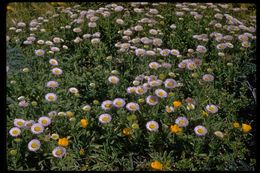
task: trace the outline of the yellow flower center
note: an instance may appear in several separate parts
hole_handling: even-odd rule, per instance
[[[198,133],[201,134],[205,131],[204,130],[200,128],[200,129],[197,130]]]
[[[150,98],[150,102],[153,103],[155,103],[155,99],[154,98]]]
[[[57,85],[54,83],[50,83],[51,88],[52,87],[55,87]]]
[[[170,82],[166,85],[170,87],[173,86],[173,82]]]
[[[133,88],[131,88],[130,91],[132,93],[136,90]]]
[[[41,124],[47,124],[47,120],[45,119],[44,118],[41,122],[43,123]]]
[[[185,124],[185,120],[180,120],[179,123],[181,125]]]
[[[138,91],[140,93],[142,93],[144,90],[141,88],[139,88]]]
[[[119,101],[117,102],[116,103],[117,106],[121,106],[122,104],[123,103]]]
[[[132,109],[136,109],[136,107],[137,106],[133,105],[128,106]]]
[[[43,55],[43,53],[44,52],[40,51],[36,53],[39,55]]]
[[[47,98],[51,101],[53,101],[54,100],[54,96],[52,95],[51,95]]]
[[[23,122],[20,121],[16,123],[18,124],[16,125],[23,126]]]
[[[154,124],[150,124],[149,127],[151,129],[153,129],[157,126]]]
[[[62,155],[62,150],[60,149],[56,151],[55,154],[59,156],[60,155]]]
[[[37,132],[41,131],[41,128],[37,126],[33,128],[35,129],[34,130]]]
[[[57,69],[55,70],[54,71],[55,74],[59,74],[60,71]]]
[[[13,130],[13,133],[12,131],[13,135],[17,135],[18,134],[18,130]]]
[[[151,64],[152,68],[156,68],[156,64],[152,64],[152,66]]]
[[[109,118],[107,116],[103,116],[105,117],[102,117],[102,121],[105,122],[107,122]]]
[[[31,146],[33,148],[37,148],[38,146],[38,144],[36,143],[32,143]]]
[[[162,97],[163,95],[164,97],[164,94],[161,90],[159,93],[158,91],[158,95]]]
[[[210,106],[209,109],[210,111],[214,111],[216,109],[212,106]]]
[[[104,105],[106,106],[104,107],[108,108],[111,108],[112,105],[108,103]]]

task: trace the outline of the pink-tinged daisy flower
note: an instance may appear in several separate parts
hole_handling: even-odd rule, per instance
[[[57,68],[54,68],[51,70],[52,74],[57,75],[61,75],[63,72],[61,69],[56,67]]]
[[[21,133],[21,132],[20,128],[16,127],[14,127],[9,130],[9,134],[14,137],[16,137],[20,135]]]
[[[113,105],[117,108],[125,107],[123,106],[126,104],[124,99],[120,98],[116,98],[115,100],[114,98]]]
[[[54,81],[49,81],[49,83],[48,81],[46,85],[48,88],[52,88],[53,89],[58,87],[59,86],[58,82]]]
[[[21,128],[25,127],[25,120],[21,119],[14,119],[14,126]]]
[[[127,93],[130,94],[135,93],[136,87],[128,87],[127,89]]]
[[[59,146],[55,148],[54,148],[52,152],[53,156],[57,158],[62,158],[66,153],[66,149],[63,147]]]
[[[113,102],[110,100],[105,100],[107,101],[103,101],[101,105],[102,109],[105,110],[110,110],[113,106]]]
[[[204,81],[209,82],[213,81],[214,80],[214,76],[210,74],[204,74],[202,78]]]
[[[196,49],[197,52],[202,53],[206,53],[207,50],[204,46],[198,45]]]
[[[167,79],[164,81],[165,88],[169,88],[170,89],[174,88],[178,86],[177,82],[173,79],[169,79],[171,78]]]
[[[156,89],[155,92],[156,96],[160,97],[161,98],[166,98],[168,96],[167,92],[162,89]]]
[[[152,106],[156,105],[158,102],[158,98],[155,96],[151,96],[151,95],[146,98],[146,103]]]
[[[158,131],[159,127],[159,125],[156,121],[152,120],[150,122],[149,120],[146,124],[147,131],[148,130],[153,132]]]
[[[184,127],[188,126],[189,122],[187,118],[185,117],[178,117],[175,121],[176,124],[180,127]]]
[[[44,50],[40,49],[36,50],[35,51],[35,55],[38,56],[44,56],[45,52]]]
[[[44,130],[44,128],[40,123],[36,123],[32,125],[31,128],[31,132],[34,134],[39,134],[43,132]]]
[[[99,117],[99,122],[103,124],[105,124],[109,123],[112,119],[111,115],[107,114],[101,114]]]
[[[218,111],[218,107],[216,105],[210,104],[206,106],[206,108],[207,112],[212,113],[217,113]]]
[[[117,84],[119,82],[119,78],[116,76],[109,76],[108,81],[113,84]]]
[[[40,117],[38,121],[38,123],[39,123],[43,126],[45,127],[51,124],[51,119],[49,117],[43,116],[44,117]]]
[[[57,99],[57,95],[53,93],[49,93],[45,95],[45,99],[49,102],[55,102]]]
[[[135,111],[139,110],[139,105],[137,103],[131,102],[127,104],[126,107],[129,111],[135,112]]]
[[[150,64],[149,62],[149,66],[151,69],[155,69],[156,70],[160,67],[162,66],[158,63],[156,62],[151,62]]]
[[[170,50],[168,49],[164,49],[160,51],[160,55],[164,56],[168,56],[170,54]]]
[[[40,149],[41,144],[39,140],[35,139],[31,140],[28,144],[28,148],[30,151],[34,151],[34,152]]]
[[[143,86],[137,86],[135,89],[135,93],[139,95],[142,95],[146,93],[147,92],[147,88]]]
[[[194,131],[197,136],[205,136],[207,132],[207,129],[203,126],[199,125],[195,127],[194,130]]]

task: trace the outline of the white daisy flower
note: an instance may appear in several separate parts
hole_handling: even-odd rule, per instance
[[[173,88],[177,87],[177,82],[173,79],[169,79],[171,78],[167,79],[164,81],[164,83],[165,87],[170,89]]]
[[[113,105],[117,108],[119,108],[124,107],[125,103],[124,99],[120,98],[116,98],[115,100],[114,98]]]
[[[52,152],[53,156],[58,158],[62,158],[66,153],[66,149],[64,147],[58,146],[59,147],[55,147]]]
[[[108,81],[113,84],[117,84],[119,82],[119,78],[116,76],[109,76]]]
[[[48,87],[53,89],[58,87],[59,85],[59,83],[55,81],[48,81],[46,85]]]
[[[111,115],[107,114],[101,114],[99,117],[99,122],[103,124],[106,124],[110,122],[112,118]]]
[[[58,61],[55,59],[51,59],[50,58],[49,63],[54,66],[58,66]]]
[[[35,139],[31,140],[28,144],[28,148],[30,151],[34,151],[34,152],[40,149],[41,144],[39,140]]]
[[[44,128],[40,123],[36,123],[32,125],[31,128],[31,132],[34,134],[39,134],[43,132]]]
[[[188,126],[189,122],[187,118],[185,117],[178,117],[175,121],[176,124],[180,127],[184,127]]]
[[[138,104],[133,102],[131,102],[127,104],[126,107],[129,111],[133,111],[134,112],[138,110],[140,109],[138,108],[140,108]]]
[[[194,130],[194,131],[197,136],[205,136],[207,132],[207,129],[203,126],[199,125],[195,127]]]
[[[155,92],[156,96],[160,97],[161,98],[166,98],[168,96],[167,92],[162,89],[156,89]]]
[[[43,126],[45,127],[51,124],[51,119],[49,117],[43,116],[44,117],[40,117],[38,121],[38,123],[39,123]]]
[[[44,50],[40,49],[36,50],[35,51],[35,55],[38,56],[44,56],[45,52]]]
[[[110,100],[105,100],[107,101],[103,101],[101,105],[102,109],[105,110],[110,110],[113,106],[113,102]]]
[[[9,130],[9,134],[14,137],[16,137],[20,135],[21,134],[21,130],[17,127],[14,127]]]
[[[142,95],[146,93],[147,92],[147,88],[143,86],[137,86],[135,89],[135,93],[139,95]]]
[[[149,120],[146,124],[146,128],[150,131],[158,131],[159,127],[159,125],[156,121],[152,120],[150,122]]]
[[[149,95],[146,99],[146,103],[152,106],[156,105],[158,102],[158,98],[155,96],[150,95],[150,97]]]
[[[73,94],[77,94],[79,92],[77,88],[73,87],[71,87],[70,89],[69,87],[69,92]]]
[[[25,120],[21,119],[14,119],[14,126],[21,128],[25,127]]]
[[[57,75],[61,75],[63,72],[61,69],[56,67],[57,68],[54,68],[51,70],[52,74]]]
[[[57,100],[57,95],[53,93],[49,93],[45,95],[45,99],[49,102],[53,102]]]
[[[206,106],[207,113],[208,112],[210,113],[214,113],[218,112],[218,107],[216,105],[210,104]]]

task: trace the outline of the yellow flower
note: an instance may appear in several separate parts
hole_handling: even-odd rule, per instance
[[[127,136],[131,135],[132,132],[130,128],[124,128],[123,130],[123,134]]]
[[[85,153],[85,151],[82,147],[79,152],[80,155],[84,155]]]
[[[241,125],[237,122],[235,122],[232,124],[234,128],[239,128],[240,126]]]
[[[80,123],[83,128],[86,128],[88,124],[88,120],[86,119],[81,119]]]
[[[156,160],[152,162],[151,165],[152,168],[158,170],[162,170],[163,169],[163,165],[158,161]]]
[[[69,142],[67,138],[60,138],[58,142],[58,145],[63,146],[65,147],[69,145]]]
[[[176,134],[182,131],[182,128],[181,128],[176,124],[173,125],[172,126],[171,124],[170,129],[172,133],[176,133]]]
[[[173,104],[174,108],[176,108],[182,105],[183,104],[179,101],[174,101]]]
[[[243,122],[242,127],[242,129],[244,133],[248,133],[252,128],[251,125],[245,124]]]

